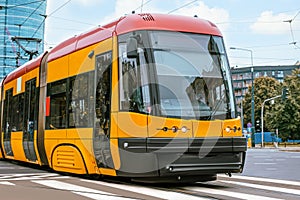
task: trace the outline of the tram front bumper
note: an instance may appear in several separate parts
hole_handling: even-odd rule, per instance
[[[118,171],[119,176],[144,177],[152,177],[157,176],[161,177],[168,176],[179,176],[202,175],[222,173],[237,173],[243,170],[246,148],[246,139],[242,137],[238,137],[234,138],[125,138],[119,139],[119,143],[121,167]]]

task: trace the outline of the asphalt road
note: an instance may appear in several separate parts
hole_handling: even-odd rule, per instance
[[[34,165],[23,164],[18,162],[12,161],[8,161],[0,160],[0,174],[12,174],[33,173],[41,173],[45,171],[47,169],[42,169],[38,166]]]
[[[262,177],[278,179],[289,180],[293,180],[300,181],[300,175],[299,171],[300,163],[300,152],[286,151],[282,151],[278,149],[248,149],[246,158],[246,162],[245,169],[242,175],[249,176]]]
[[[209,199],[236,200],[246,199],[251,200],[255,199],[262,200],[279,200],[283,199],[296,200],[300,199],[300,176],[297,172],[300,162],[300,152],[282,152],[277,150],[263,149],[250,149],[247,153],[246,167],[243,174],[234,174],[231,178],[224,175],[219,175],[217,181],[202,183],[198,183],[187,185],[147,185],[121,181],[113,179],[99,180],[93,180],[78,176],[74,176],[70,174],[64,175],[56,173],[51,170],[42,169],[17,163],[5,161],[0,161],[0,200],[51,200],[55,199],[74,200],[117,200],[140,199],[159,200],[163,199],[182,200],[205,200]]]

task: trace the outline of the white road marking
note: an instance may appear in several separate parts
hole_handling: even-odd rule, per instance
[[[1,166],[0,165],[0,169],[15,169],[15,167],[11,167],[7,166],[9,167]]]
[[[81,181],[87,182],[95,184],[102,185],[115,188],[129,191],[146,195],[159,198],[174,200],[181,200],[185,199],[192,200],[206,200],[210,198],[208,198],[197,197],[190,195],[183,194],[181,193],[168,191],[164,191],[159,189],[156,189],[145,187],[134,185],[135,186],[120,184],[110,183],[98,181],[88,180],[82,179]]]
[[[277,171],[277,168],[266,168],[266,170],[271,171]]]
[[[267,190],[272,191],[291,194],[297,195],[300,195],[300,190],[284,188],[280,187],[268,186],[257,184],[248,183],[233,181],[227,181],[219,180],[220,182],[232,184],[248,187],[259,189]]]
[[[69,191],[73,193],[93,199],[97,200],[101,199],[110,200],[124,200],[124,197],[120,197],[115,195],[111,193],[106,192],[85,187],[72,184],[66,183],[60,181],[52,180],[38,180],[36,181],[32,181],[32,182],[43,185],[49,187],[65,191]]]
[[[300,156],[290,156],[290,158],[292,158],[299,159],[300,157]]]
[[[236,178],[246,180],[257,181],[273,183],[284,184],[298,186],[300,186],[300,182],[294,181],[285,180],[275,179],[266,178],[256,177],[245,176],[233,175],[232,178]],[[218,175],[218,177],[227,177],[229,176],[222,175]]]
[[[252,200],[256,199],[263,200],[284,200],[282,199],[274,198],[257,195],[248,194],[236,192],[220,190],[207,188],[203,188],[197,187],[199,188],[191,187],[185,187],[185,189],[191,190],[195,191],[200,192],[211,194],[215,194],[220,195],[232,197],[247,200]]]
[[[270,158],[270,156],[253,156],[253,158],[261,158],[259,159],[264,158]]]
[[[0,181],[0,185],[9,185],[14,186],[16,184],[6,181]]]
[[[29,173],[27,174],[0,174],[0,180],[13,181],[31,180],[37,180],[45,178],[60,178],[58,179],[65,178],[69,178],[69,176],[62,176],[58,174],[54,173]]]
[[[277,163],[254,163],[254,165],[275,165]]]

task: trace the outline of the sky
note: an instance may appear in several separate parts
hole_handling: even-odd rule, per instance
[[[47,9],[47,15],[45,33],[45,49],[48,49],[69,38],[92,29],[97,26],[106,24],[124,15],[129,14],[134,10],[138,13],[161,13],[179,15],[192,16],[196,15],[200,18],[206,19],[216,24],[223,34],[230,65],[232,67],[244,67],[251,66],[252,60],[254,66],[271,65],[292,65],[300,60],[300,0],[108,0],[48,0]],[[247,50],[231,49],[231,47],[241,48]],[[251,52],[253,57],[251,61]]]

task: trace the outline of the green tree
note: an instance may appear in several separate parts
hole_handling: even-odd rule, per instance
[[[269,127],[274,130],[278,127],[279,133],[279,137],[285,141],[288,139],[296,140],[294,139],[300,139],[300,90],[299,92],[300,84],[300,69],[297,69],[292,72],[292,75],[286,77],[283,84],[288,90],[288,94],[286,99],[281,101],[281,103],[276,104],[272,111],[272,114],[270,114],[270,120],[268,120]]]
[[[257,121],[261,122],[261,106],[264,100],[274,97],[280,94],[281,88],[282,87],[279,81],[273,78],[269,77],[259,77],[254,80],[254,110],[255,122]],[[250,85],[243,101],[244,115],[244,124],[246,124],[251,121],[251,91],[252,87]],[[270,105],[270,102],[267,102],[264,107],[264,110],[265,116],[269,115],[270,115],[270,110],[273,105]],[[266,125],[266,120],[264,116],[264,118],[265,130],[266,130],[270,128],[268,122]],[[260,128],[259,126],[259,130],[260,132]]]

